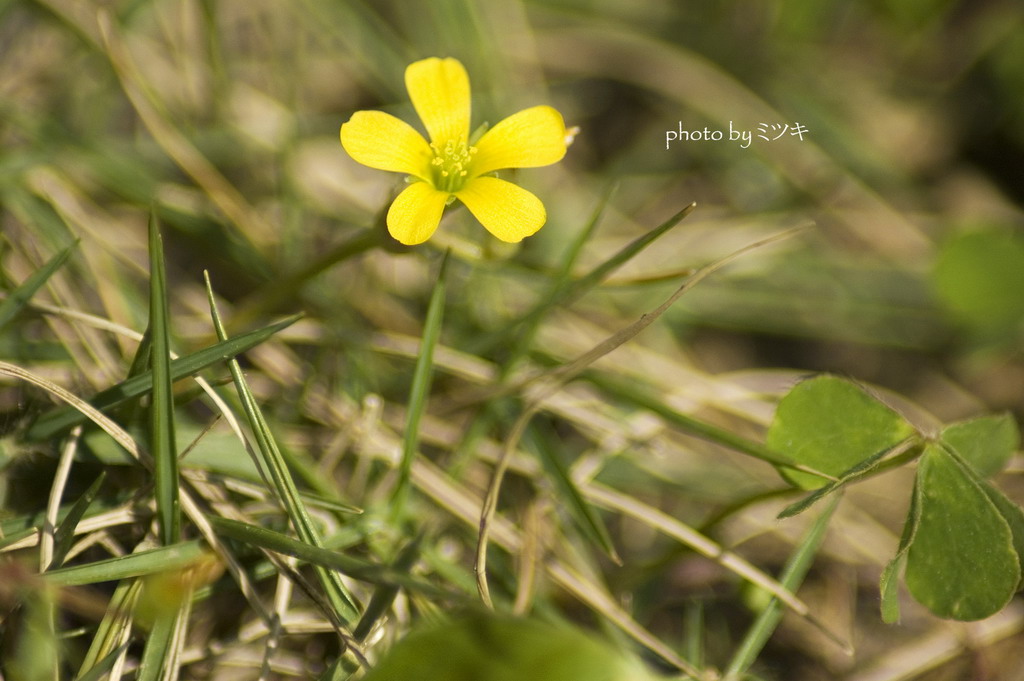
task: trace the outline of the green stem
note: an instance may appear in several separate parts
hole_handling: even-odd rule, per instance
[[[732,659],[723,676],[723,681],[738,681],[756,660],[758,656],[782,619],[783,609],[777,598],[772,598],[757,617]],[[791,592],[795,592],[802,583],[825,536],[829,522],[838,504],[840,497],[835,495],[812,526],[795,552],[788,561],[779,579],[780,583]]]

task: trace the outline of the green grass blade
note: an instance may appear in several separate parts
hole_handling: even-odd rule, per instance
[[[698,669],[703,668],[705,664],[704,660],[705,622],[703,601],[695,599],[687,602],[683,611],[684,629],[683,656],[689,662]]]
[[[398,593],[398,587],[394,585],[381,585],[374,593],[353,633],[355,639],[362,642],[372,630],[375,624],[391,606]],[[398,574],[407,574],[415,564],[419,557],[423,535],[421,534],[402,548],[392,566],[394,571]]]
[[[106,476],[106,472],[102,472],[97,478],[76,502],[72,506],[65,517],[56,528],[54,534],[54,546],[51,566],[60,567],[73,543],[75,529],[94,500]]]
[[[544,316],[571,294],[570,288],[574,285],[572,281],[572,270],[584,246],[592,235],[604,214],[615,188],[613,187],[603,194],[590,218],[568,248],[563,256],[559,270],[549,292],[538,301],[526,314],[512,322],[511,328],[504,329],[490,339],[494,342],[506,341],[518,327],[517,342],[512,349],[514,359],[521,357],[527,353],[536,330]],[[506,366],[514,364],[513,358]]]
[[[130,379],[149,373],[152,360],[152,326],[147,326],[134,355],[125,379]],[[120,423],[143,423],[142,412],[144,405],[137,401],[131,401],[114,412],[114,415]]]
[[[645,391],[632,383],[597,372],[589,372],[584,376],[590,382],[615,396],[651,411],[690,434],[778,466],[793,465],[783,456],[770,450],[760,443],[743,437],[723,428],[695,419],[672,408],[660,398]]]
[[[73,586],[119,580],[188,567],[207,552],[203,543],[197,540],[153,549],[76,566],[62,568],[44,573],[43,577],[47,582],[60,586]]]
[[[152,328],[148,326],[140,341],[128,371],[127,377],[130,378],[146,374],[151,366],[152,344]]]
[[[214,364],[231,358],[261,343],[301,318],[301,315],[296,315],[266,327],[225,340],[170,362],[170,380],[175,381],[190,376]],[[153,381],[152,372],[148,371],[98,393],[89,402],[98,409],[106,410],[127,400],[145,394],[152,389]],[[73,408],[67,407],[53,410],[40,417],[26,432],[26,438],[33,441],[46,440],[78,424],[86,421],[86,417]]]
[[[384,234],[378,230],[359,230],[354,236],[295,272],[283,275],[266,284],[248,296],[236,312],[234,323],[243,325],[277,309],[287,302],[294,301],[309,282],[330,268],[345,260],[363,253],[380,245]]]
[[[558,457],[556,452],[552,451],[551,443],[559,441],[554,433],[545,432],[531,440],[548,475],[552,481],[562,503],[568,510],[575,523],[585,537],[602,551],[614,562],[621,565],[621,561],[606,527],[595,509],[583,497],[579,489]]]
[[[208,520],[218,534],[247,544],[294,557],[316,566],[341,572],[355,579],[369,583],[402,587],[411,590],[432,595],[450,594],[424,581],[414,578],[406,572],[384,565],[378,565],[354,558],[330,549],[318,547],[272,530],[242,522],[209,515]]]
[[[590,239],[599,224],[610,201],[618,189],[618,182],[613,182],[601,195],[600,199],[588,221],[570,244],[563,256],[559,272],[554,285],[556,289],[561,289],[568,285],[571,280],[572,269],[578,260],[584,246]],[[692,210],[691,206],[686,210]]]
[[[149,224],[150,276],[150,308],[152,392],[150,431],[150,449],[154,462],[154,477],[157,515],[161,540],[166,545],[175,544],[180,536],[180,509],[178,472],[174,422],[174,406],[170,359],[169,318],[166,276],[162,240],[155,215],[151,215]]]
[[[565,288],[559,295],[558,304],[567,304],[576,300],[610,275],[678,224],[696,208],[696,203],[691,203],[657,227],[635,239],[591,271]]]
[[[9,534],[5,532],[0,540],[0,552],[9,546],[19,542],[35,534],[39,531],[36,526],[27,528],[21,529]]]
[[[569,304],[582,296],[674,227],[692,212],[696,208],[696,203],[691,203],[663,223],[632,241],[585,275],[575,281],[556,284],[554,290],[539,304],[523,317],[515,322],[516,327],[523,323],[531,325],[556,306]],[[477,354],[484,354],[496,344],[508,341],[508,330],[487,337],[476,347],[471,350]],[[606,203],[600,203],[583,234],[588,234],[597,224],[605,208]],[[575,257],[574,248],[569,251],[570,257]]]
[[[135,681],[165,681],[178,678],[176,670],[180,663],[180,647],[177,643],[189,609],[187,598],[180,608],[170,612],[160,614],[155,620],[147,637],[137,676]]]
[[[340,656],[328,665],[318,678],[317,681],[346,681],[351,677],[351,673],[347,672],[345,668],[345,658]]]
[[[484,337],[478,351],[485,352],[499,343],[510,344],[508,359],[501,365],[499,380],[505,382],[523,358],[527,356],[533,346],[533,339],[545,315],[556,306],[560,293],[570,285],[573,268],[584,246],[595,230],[615,189],[613,185],[602,197],[588,221],[567,249],[549,292],[538,300],[532,309],[500,330]],[[466,429],[459,451],[463,453],[455,463],[455,468],[461,467],[471,455],[480,439],[497,419],[503,402],[499,400],[489,400]]]
[[[323,496],[317,493],[307,492],[301,492],[300,495],[305,502],[310,506],[320,508],[342,514],[351,514],[358,515],[364,512],[362,508],[349,504],[343,502],[336,499]]]
[[[119,649],[132,620],[132,614],[142,589],[141,580],[130,579],[119,582],[109,602],[103,618],[98,625],[89,648],[78,672],[80,679],[89,676],[94,668],[99,666]]]
[[[126,643],[111,651],[95,664],[90,666],[87,671],[76,678],[76,681],[101,681],[105,676],[114,666],[119,656],[129,647],[130,643]]]
[[[33,296],[60,267],[66,262],[77,247],[79,242],[77,240],[69,246],[52,257],[46,264],[31,275],[5,298],[0,304],[0,331],[29,303]]]
[[[5,546],[14,539],[15,535],[20,535],[26,532],[35,532],[46,523],[47,517],[46,510],[23,514],[9,518],[0,522],[0,535],[3,539],[0,546]],[[92,505],[85,513],[83,517],[88,518],[111,511],[122,504],[114,501],[99,500]],[[74,504],[64,504],[58,509],[56,521],[62,523]]]
[[[429,301],[419,355],[414,371],[407,410],[407,421],[403,439],[402,455],[399,472],[399,478],[392,501],[392,518],[399,519],[402,515],[411,484],[411,473],[413,461],[418,449],[420,421],[425,410],[430,388],[433,369],[433,354],[441,333],[445,300],[449,255],[447,251],[442,260],[436,282]]]
[[[256,462],[258,468],[267,472],[277,496],[300,538],[305,542],[321,548],[323,543],[302,500],[285,460],[236,359],[230,359],[228,365],[257,445],[255,453],[260,459]],[[336,573],[317,565],[316,571],[329,601],[341,621],[353,621],[358,615],[358,609],[353,598]],[[226,338],[224,327],[216,307],[212,287],[207,274],[206,279],[208,299],[217,336],[222,340]]]
[[[732,658],[723,676],[723,681],[738,681],[756,660],[764,646],[782,619],[783,609],[777,599],[772,598],[757,617]],[[825,536],[829,522],[838,504],[840,497],[835,496],[816,520],[788,561],[779,580],[789,591],[795,593],[803,581]]]

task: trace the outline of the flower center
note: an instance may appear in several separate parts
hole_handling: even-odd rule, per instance
[[[435,156],[432,160],[434,185],[438,190],[453,193],[462,188],[468,173],[472,157],[477,151],[476,147],[470,146],[463,142],[448,141],[442,148],[435,143],[430,144]]]

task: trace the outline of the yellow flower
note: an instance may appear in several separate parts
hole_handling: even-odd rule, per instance
[[[534,194],[514,184],[490,175],[500,169],[546,166],[561,160],[566,152],[567,135],[561,114],[550,106],[534,106],[510,116],[488,130],[474,145],[469,144],[470,92],[468,76],[462,64],[453,58],[430,58],[409,64],[404,78],[412,102],[430,137],[429,143],[412,126],[391,115],[378,111],[358,111],[340,128],[341,145],[354,160],[368,167],[407,174],[411,182],[396,198],[388,212],[387,223],[390,235],[407,246],[427,241],[436,229],[445,206],[457,197],[491,234],[505,242],[517,242],[537,232],[547,219],[544,206]]]

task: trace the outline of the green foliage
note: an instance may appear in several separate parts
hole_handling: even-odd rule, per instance
[[[556,486],[559,497],[565,502],[567,511],[584,537],[598,547],[615,562],[621,562],[609,533],[599,514],[585,499],[549,442],[557,441],[555,437],[537,438],[536,447],[540,461],[551,483]]]
[[[937,439],[920,448],[924,440],[904,418],[851,382],[833,376],[819,376],[796,385],[781,401],[766,436],[769,446],[791,457],[793,461],[838,478],[825,485],[809,476],[782,469],[782,474],[798,486],[819,488],[815,492],[784,510],[780,517],[794,516],[840,488],[914,458],[920,459],[899,549],[882,574],[880,589],[883,621],[892,622],[898,619],[897,583],[902,570],[911,595],[937,615],[960,620],[980,620],[999,611],[1014,594],[1021,579],[1021,553],[1024,512],[984,479],[1002,469],[1019,444],[1019,432],[1013,420],[1005,415],[980,417],[944,427]],[[902,452],[893,449],[903,442]]]
[[[218,517],[208,518],[215,530],[223,535],[254,546],[266,548],[281,554],[293,556],[303,561],[345,574],[362,581],[389,586],[400,586],[413,590],[423,591],[436,595],[440,593],[438,589],[399,570],[361,560],[333,550],[317,547],[307,542],[299,541],[278,532],[240,522]]]
[[[25,595],[25,604],[20,635],[12,647],[8,673],[12,681],[53,681],[57,678],[60,656],[60,648],[55,626],[55,612],[54,593],[49,589],[44,587]]]
[[[0,331],[26,306],[33,296],[46,282],[52,275],[60,269],[73,253],[78,244],[76,242],[51,258],[44,266],[37,270],[19,286],[0,302]]]
[[[72,566],[65,567],[47,572],[45,576],[48,582],[56,585],[67,586],[89,584],[118,580],[186,568],[204,555],[204,548],[199,541],[191,541],[142,551],[124,556]]]
[[[323,546],[322,536],[315,526],[296,485],[294,478],[272,431],[245,378],[237,359],[229,359],[228,364],[235,387],[241,399],[243,409],[258,446],[250,451],[265,483],[274,490],[291,523],[303,541],[318,548]],[[325,590],[336,617],[346,620],[354,619],[358,610],[351,594],[336,572],[316,566],[316,573]],[[215,303],[213,291],[207,274],[207,297],[218,340],[223,343],[228,339]]]
[[[151,339],[150,366],[152,374],[150,433],[150,452],[154,461],[154,485],[161,541],[168,546],[180,540],[180,516],[178,454],[175,439],[173,390],[170,366],[171,357],[167,285],[162,237],[154,214],[149,221],[150,283],[150,317],[148,333]]]
[[[297,321],[298,316],[290,318],[220,342],[172,361],[170,365],[170,380],[174,381],[197,373],[203,369],[252,348]],[[153,374],[148,371],[137,375],[102,391],[93,397],[89,403],[102,410],[116,406],[127,400],[143,395],[153,388]],[[70,407],[63,407],[48,412],[36,419],[26,433],[26,437],[31,440],[43,440],[54,436],[62,431],[87,420],[81,412]]]
[[[766,643],[781,621],[784,612],[778,599],[772,598],[764,605],[733,656],[723,675],[724,681],[734,681],[742,677],[756,661]],[[787,562],[780,579],[781,584],[791,591],[797,591],[811,567],[819,549],[826,535],[830,520],[838,505],[838,498],[826,507],[813,524]]]
[[[436,681],[517,681],[523,679],[539,681],[562,681],[568,679],[585,679],[595,681],[641,680],[651,678],[640,665],[609,642],[601,641],[565,624],[556,625],[536,620],[469,612],[442,624],[412,632],[390,650],[366,677],[366,681],[416,681],[426,677]]]
[[[74,536],[77,526],[96,497],[106,477],[106,473],[102,472],[76,502],[71,507],[67,514],[59,524],[54,533],[54,549],[51,564],[59,569],[71,547],[74,540]]]
[[[839,476],[868,458],[887,451],[911,435],[914,429],[898,414],[849,381],[833,376],[820,376],[800,383],[787,393],[779,405],[766,437],[768,447],[787,456],[794,462],[830,476]],[[822,478],[781,468],[782,475],[794,484],[809,490],[826,484]]]
[[[407,422],[403,437],[402,459],[400,467],[400,476],[392,506],[394,520],[400,519],[404,513],[404,506],[409,493],[412,462],[417,453],[420,436],[420,421],[425,411],[432,378],[434,362],[433,357],[435,349],[440,339],[445,301],[447,271],[450,253],[447,251],[441,262],[437,278],[428,305],[420,348],[410,387]]]
[[[1010,414],[985,416],[962,422],[951,424],[944,428],[939,436],[940,441],[951,448],[983,478],[989,478],[1003,469],[1013,454],[1020,446],[1020,434],[1016,423]]]
[[[987,230],[967,232],[948,241],[939,253],[933,275],[937,294],[950,313],[972,333],[983,340],[1004,343],[1019,339],[1024,318],[1024,296],[1020,295],[1024,287],[1024,241],[1012,230]]]
[[[252,3],[237,1],[91,3],[0,1],[0,454],[0,676],[6,679],[211,678],[433,679],[650,679],[656,669],[676,680],[865,677],[878,656],[893,663],[892,678],[959,677],[979,658],[992,680],[1016,678],[1019,664],[990,653],[1013,627],[964,624],[957,648],[935,649],[936,617],[970,620],[1001,613],[1024,581],[1024,514],[1020,498],[1021,340],[1024,336],[1024,246],[1017,221],[1024,136],[1024,5],[992,2],[967,9],[947,0],[750,4],[612,0]],[[500,172],[543,198],[548,224],[520,245],[494,248],[464,209],[447,211],[436,240],[411,250],[388,239],[385,214],[403,179],[353,165],[338,144],[338,126],[356,109],[379,109],[413,121],[401,74],[413,59],[458,56],[473,75],[473,119],[494,122],[520,108],[550,103],[579,131],[562,165]],[[799,122],[809,127],[802,139],[662,143],[665,129],[749,130]],[[835,625],[833,594],[866,594],[881,567],[881,621],[872,608],[854,607]],[[484,585],[495,612],[474,612]]]
[[[1021,577],[1020,560],[1015,550],[1010,526],[982,487],[982,482],[973,479],[966,467],[940,445],[929,445],[918,463],[919,517],[907,555],[905,581],[913,596],[938,616],[961,620],[983,619],[999,611],[1013,596]]]

